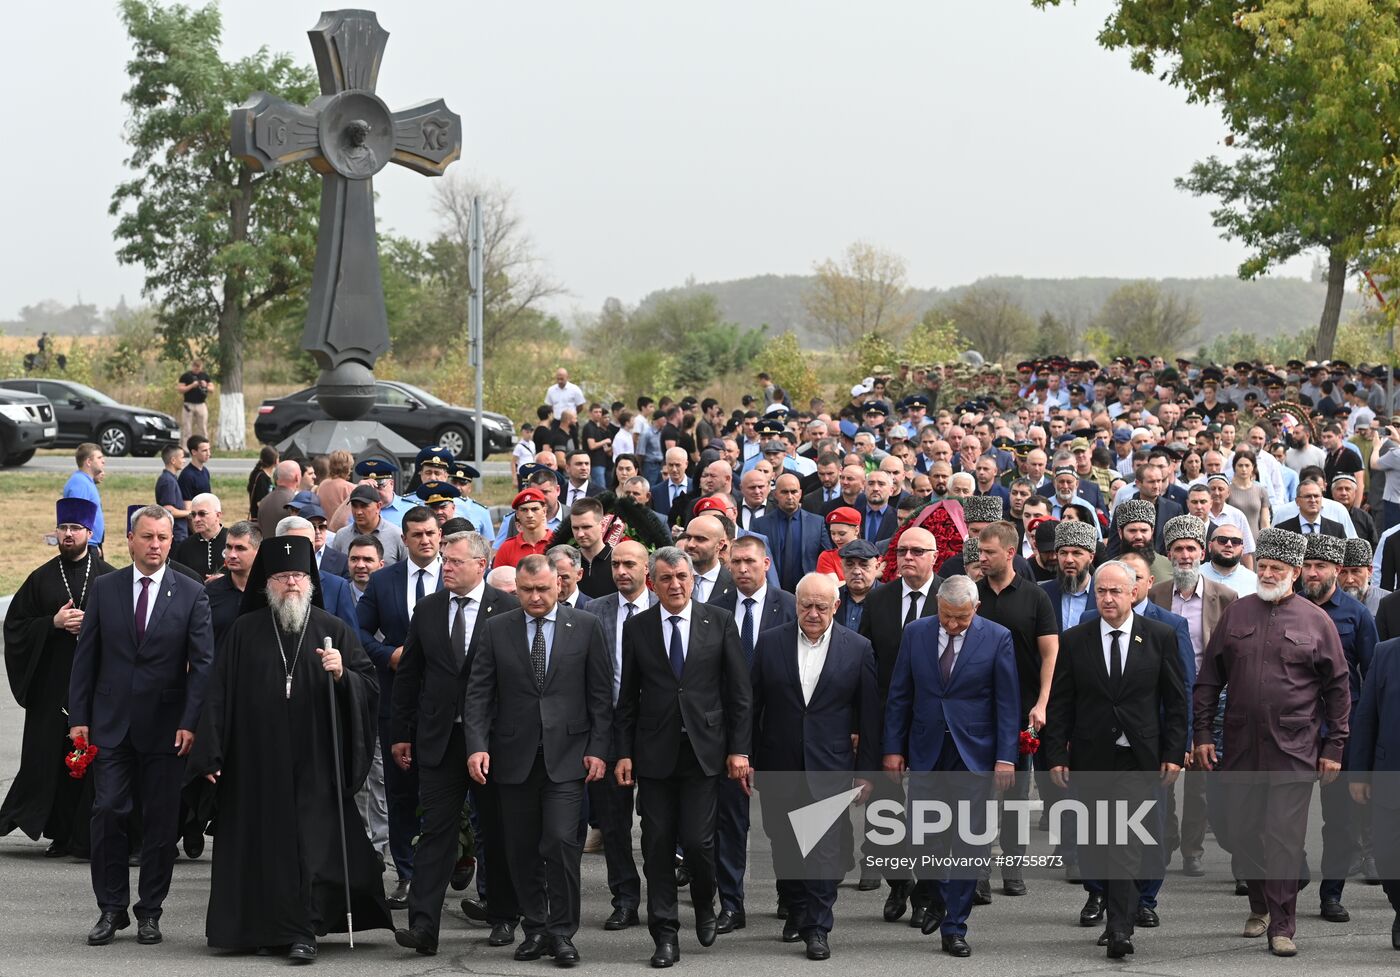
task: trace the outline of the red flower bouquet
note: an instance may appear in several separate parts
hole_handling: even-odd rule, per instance
[[[1019,735],[1019,753],[1023,756],[1035,754],[1039,750],[1040,744],[1040,740],[1033,726],[1028,726],[1026,729],[1021,731]]]
[[[73,741],[73,748],[65,757],[65,763],[68,768],[70,778],[81,779],[85,774],[89,766],[98,753],[98,748],[80,736]]]
[[[934,537],[937,547],[934,563],[934,574],[938,572],[946,560],[956,554],[961,554],[967,531],[962,507],[958,502],[941,501],[917,510],[895,533],[890,542],[886,556],[883,580],[889,582],[897,578],[897,545],[904,531],[912,526],[927,529]]]

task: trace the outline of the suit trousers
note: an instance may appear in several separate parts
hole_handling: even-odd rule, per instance
[[[422,812],[422,830],[415,852],[415,876],[407,898],[410,928],[422,928],[437,938],[445,894],[458,856],[461,817],[470,779],[467,773],[465,744],[461,724],[453,724],[440,765],[419,767],[420,804]]]
[[[1175,788],[1168,792],[1168,817],[1166,838],[1168,851],[1179,849],[1184,857],[1188,856],[1201,857],[1204,852],[1204,844],[1208,821],[1207,810],[1207,780],[1203,771],[1183,771]],[[1177,803],[1178,789],[1182,797],[1180,810]]]
[[[844,864],[843,849],[846,845],[850,821],[848,813],[836,819],[804,859],[787,812],[815,801],[810,790],[805,794],[782,804],[760,805],[763,830],[770,840],[772,864],[776,866],[802,865],[807,868],[831,867],[830,876],[837,876]],[[817,879],[805,877],[799,878],[778,878],[776,885],[779,901],[788,908],[788,918],[795,921],[804,937],[816,930],[827,934],[834,926],[833,908],[837,897],[839,877]],[[763,784],[759,777],[760,798]]]
[[[376,739],[370,768],[364,784],[356,794],[355,801],[368,836],[375,851],[387,858],[389,854],[389,840],[388,817],[385,791],[383,754]]]
[[[1268,936],[1291,936],[1295,933],[1299,867],[1305,842],[1309,809],[1314,781],[1305,774],[1276,774],[1267,783],[1262,775],[1250,778],[1248,782],[1227,784],[1229,845],[1238,876],[1247,882],[1251,912],[1269,917]]]
[[[714,841],[719,776],[708,776],[701,768],[687,737],[682,736],[673,773],[667,778],[638,778],[638,807],[642,832],[643,869],[647,883],[648,926],[654,940],[675,939],[679,926],[675,872],[675,854],[677,842],[683,847],[686,868],[691,872],[690,890],[694,906],[713,906],[716,883],[714,856]]]
[[[582,846],[578,829],[584,790],[583,777],[561,783],[550,780],[543,756],[539,754],[523,783],[498,785],[506,855],[522,915],[525,934],[572,938],[578,928],[580,916],[580,869]]]
[[[1149,853],[1142,843],[1130,836],[1127,845],[1114,843],[1115,825],[1111,819],[1107,829],[1108,844],[1094,843],[1100,831],[1096,801],[1108,801],[1112,813],[1115,801],[1127,801],[1130,809],[1137,801],[1151,799],[1108,792],[1107,778],[1096,770],[1096,782],[1089,792],[1076,795],[1088,807],[1087,844],[1080,847],[1080,860],[1084,871],[1085,887],[1089,892],[1103,892],[1109,933],[1129,937],[1133,934],[1135,915],[1143,897],[1141,878],[1156,878],[1161,856],[1157,853]],[[1113,771],[1143,776],[1132,749],[1128,747],[1114,747]],[[1148,824],[1154,836],[1161,839],[1164,822],[1159,813],[1156,822]],[[1126,789],[1133,793],[1138,784],[1135,777]],[[1155,901],[1156,891],[1151,891],[1150,898]],[[1160,797],[1157,810],[1162,806]]]
[[[918,855],[928,854],[963,860],[963,864],[947,870],[920,871],[925,877],[918,885],[929,893],[929,905],[944,910],[941,935],[965,937],[978,877],[982,873],[967,860],[988,857],[991,843],[973,845],[962,839],[956,828],[919,847]],[[968,803],[969,823],[957,825],[969,833],[984,834],[987,826],[987,807],[992,785],[990,775],[977,776],[969,773],[950,733],[946,733],[933,772],[912,774],[910,782],[910,800],[935,799],[948,803],[955,811],[955,822],[962,802]]]
[[[389,848],[399,879],[411,881],[414,877],[414,850],[413,841],[421,829],[418,813],[418,768],[415,761],[406,772],[391,760],[382,760],[388,817]],[[389,717],[381,717],[379,721],[381,758],[392,757],[391,747],[392,743]]]
[[[1351,860],[1357,849],[1357,837],[1356,824],[1359,819],[1349,792],[1349,777],[1340,776],[1330,784],[1320,786],[1322,834],[1321,882],[1318,895],[1322,902],[1341,899]]]
[[[640,907],[641,889],[640,878],[633,853],[632,829],[635,788],[619,786],[611,772],[615,766],[615,760],[607,765],[608,774],[602,779],[587,785],[587,794],[591,816],[596,819],[603,838],[608,883],[614,909],[636,910]]]
[[[98,906],[103,912],[125,911],[129,901],[129,848],[126,823],[133,810],[133,795],[139,795],[142,839],[140,857],[139,898],[134,907],[137,918],[160,918],[176,858],[177,825],[185,758],[172,753],[141,753],[134,748],[128,736],[118,747],[100,751],[90,767],[95,782],[91,826],[91,875]]]
[[[717,806],[715,840],[715,870],[721,909],[742,912],[744,908],[744,879],[747,866],[747,850],[750,825],[750,799],[738,782],[724,777],[717,783]]]
[[[490,923],[506,922],[515,923],[521,915],[510,864],[507,854],[499,788],[489,775],[485,785],[469,782],[471,809],[474,815],[473,826],[476,840],[477,880],[478,894],[483,898]]]

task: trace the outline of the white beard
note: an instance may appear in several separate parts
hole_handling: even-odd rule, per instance
[[[1261,579],[1257,585],[1257,597],[1269,603],[1277,603],[1293,593],[1292,581],[1284,581],[1275,586],[1266,585]]]
[[[311,601],[311,594],[289,595],[284,598],[277,597],[268,589],[267,594],[269,606],[278,625],[283,631],[293,634],[299,634],[309,612]]]

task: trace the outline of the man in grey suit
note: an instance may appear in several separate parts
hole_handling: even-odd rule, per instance
[[[637,924],[641,892],[640,879],[633,854],[632,836],[634,787],[619,785],[614,777],[607,776],[588,785],[588,804],[602,832],[609,890],[612,896],[613,912],[604,923],[604,930],[617,931]],[[599,619],[612,663],[612,701],[616,705],[621,681],[623,625],[630,618],[656,604],[658,598],[647,587],[647,551],[641,543],[628,539],[614,545],[611,556],[612,578],[618,590],[591,601],[587,611]],[[606,758],[610,769],[617,762],[616,749],[610,749]]]
[[[561,966],[572,966],[580,960],[572,938],[579,924],[581,841],[578,830],[585,784],[603,777],[612,721],[612,668],[597,617],[558,604],[558,576],[545,556],[532,553],[517,564],[516,595],[522,606],[488,620],[469,677],[464,716],[468,773],[480,785],[491,773],[499,788],[507,856],[523,919],[525,938],[515,952],[516,961],[529,961],[548,954]]]

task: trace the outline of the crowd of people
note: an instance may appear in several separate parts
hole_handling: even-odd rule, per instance
[[[510,505],[492,509],[471,497],[481,472],[432,445],[404,472],[381,458],[259,459],[234,522],[208,487],[206,436],[167,450],[154,504],[126,514],[130,569],[104,563],[100,448],[84,444],[55,514],[59,554],[25,581],[5,620],[6,663],[26,719],[21,769],[0,812],[0,829],[51,839],[47,854],[89,856],[100,916],[88,942],[108,944],[129,924],[128,861],[139,849],[138,943],[154,943],[179,841],[196,858],[212,834],[214,870],[206,929],[210,946],[278,950],[306,963],[324,933],[395,925],[400,946],[436,954],[448,889],[476,889],[460,906],[518,959],[577,964],[582,853],[605,856],[612,933],[641,925],[643,883],[655,968],[680,960],[679,886],[688,888],[699,945],[746,927],[749,836],[757,827],[788,858],[800,848],[791,823],[768,812],[751,826],[750,798],[769,772],[835,775],[868,799],[902,799],[905,774],[973,775],[972,800],[1069,797],[1085,771],[1154,778],[1165,852],[1065,843],[1055,853],[1087,893],[1077,918],[1114,960],[1133,953],[1135,931],[1160,926],[1157,898],[1175,853],[1183,876],[1203,876],[1208,833],[1228,853],[1237,894],[1249,897],[1243,934],[1293,956],[1309,805],[1322,782],[1321,919],[1342,923],[1347,878],[1378,882],[1400,910],[1400,863],[1391,816],[1400,799],[1366,778],[1400,758],[1400,701],[1386,695],[1400,670],[1400,432],[1384,369],[1341,362],[1215,365],[1144,357],[1103,363],[1058,357],[1015,364],[879,366],[836,399],[798,405],[765,373],[732,411],[713,398],[590,400],[561,367],[512,453]],[[938,936],[942,953],[968,957],[971,909],[994,898],[991,871],[924,876],[889,869],[841,818],[814,849],[858,871],[857,891],[886,890],[878,914]],[[782,878],[776,887],[782,937],[816,961],[830,958],[838,879]],[[999,893],[1025,896],[1024,848],[1001,817]],[[75,741],[98,747],[87,777],[66,776]],[[954,850],[975,858],[991,849],[958,841]],[[641,824],[641,873],[631,838]]]

